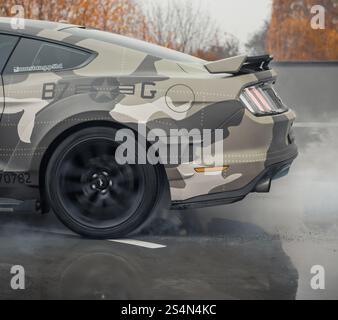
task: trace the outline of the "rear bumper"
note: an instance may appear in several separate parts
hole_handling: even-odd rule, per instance
[[[224,192],[209,194],[200,196],[183,201],[173,201],[171,208],[173,210],[177,210],[208,207],[229,204],[237,202],[242,200],[249,194],[253,192],[264,193],[270,191],[271,182],[286,175],[298,154],[296,147],[295,147],[293,156],[290,158],[281,162],[273,164],[268,167],[259,175],[256,178],[243,188],[233,191]]]
[[[298,153],[292,128],[295,118],[294,112],[290,110],[282,114],[272,116],[260,117],[256,117],[246,110],[239,125],[235,126],[224,125],[222,129],[229,133],[223,141],[222,160],[224,166],[229,167],[225,171],[212,174],[196,173],[195,168],[200,164],[192,163],[186,163],[174,168],[167,168],[167,174],[171,189],[171,198],[174,205],[199,202],[199,199],[205,200],[205,198],[217,201],[221,199],[224,204],[224,198],[231,200],[225,202],[233,202],[241,199],[254,190],[258,182],[270,169],[285,163],[292,162]],[[263,184],[256,188],[258,192],[267,188]],[[269,180],[265,184],[269,186]]]

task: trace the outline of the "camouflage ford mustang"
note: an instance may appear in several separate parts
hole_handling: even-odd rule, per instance
[[[209,62],[174,51],[129,38],[84,27],[60,23],[26,20],[23,28],[14,28],[9,18],[0,18],[0,68],[1,72],[0,109],[0,187],[1,211],[26,210],[33,205],[35,209],[43,212],[54,211],[64,224],[77,233],[94,238],[122,237],[139,229],[169,196],[172,208],[187,208],[230,203],[241,200],[251,192],[268,192],[272,180],[286,174],[297,153],[292,131],[295,113],[286,107],[276,94],[272,86],[276,79],[276,73],[269,68],[271,56],[250,57],[240,56],[213,62]],[[140,124],[145,128],[141,137],[156,129],[159,133],[156,139],[140,143],[138,134],[136,156],[162,139],[166,145],[181,145],[180,138],[187,135],[188,147],[195,155],[194,138],[200,132],[206,133],[198,138],[210,155],[221,149],[222,162],[213,165],[199,158],[178,158],[179,161],[151,163],[148,157],[139,162],[121,164],[116,158],[116,152],[125,140],[115,139],[119,132],[126,129],[128,133],[140,133]],[[216,141],[212,133],[223,132],[221,141]],[[163,140],[167,136],[178,139]]]

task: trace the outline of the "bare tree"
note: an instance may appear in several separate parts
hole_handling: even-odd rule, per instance
[[[23,6],[26,18],[51,20],[52,21],[67,21],[71,23],[89,26],[141,39],[209,60],[216,60],[238,54],[238,40],[229,34],[221,34],[220,29],[206,8],[202,6],[199,0],[180,1],[176,0],[153,0],[150,5],[141,8],[140,3],[135,0],[55,0],[51,1],[45,0],[0,0],[0,14],[10,17],[12,5],[18,4]]]
[[[267,35],[269,27],[269,22],[265,21],[263,27],[262,25],[261,29],[254,33],[245,45],[246,50],[249,54],[254,55],[261,55],[266,53],[267,52],[266,47]]]
[[[201,58],[209,61],[222,59],[238,55],[240,52],[238,39],[232,35],[228,33],[224,33],[222,36],[218,35],[213,45],[209,47],[203,49],[199,49],[195,52],[193,54]]]
[[[184,2],[176,0],[167,0],[164,4],[157,1],[152,2],[146,12],[147,25],[149,30],[149,34],[155,43],[187,53],[193,53],[202,48],[209,48],[217,38],[218,30],[216,23],[212,19],[209,13],[202,9],[200,1],[196,6],[196,0]]]
[[[222,47],[223,48],[222,55],[220,58],[226,58],[238,55],[239,53],[240,55],[240,45],[239,41],[236,37],[229,33],[225,33],[223,37],[224,38],[220,40],[220,47]]]

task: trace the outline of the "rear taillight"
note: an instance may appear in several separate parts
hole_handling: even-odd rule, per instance
[[[288,110],[281,100],[277,95],[271,85],[258,85],[245,88],[241,94],[240,97],[241,102],[244,104],[249,111],[256,115],[263,116],[268,115],[279,114],[284,112]]]

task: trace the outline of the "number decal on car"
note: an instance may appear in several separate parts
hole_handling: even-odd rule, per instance
[[[4,172],[0,172],[0,184],[7,184],[5,185],[14,184],[30,184],[31,182],[31,178],[30,173],[25,173],[27,172],[22,173]]]

